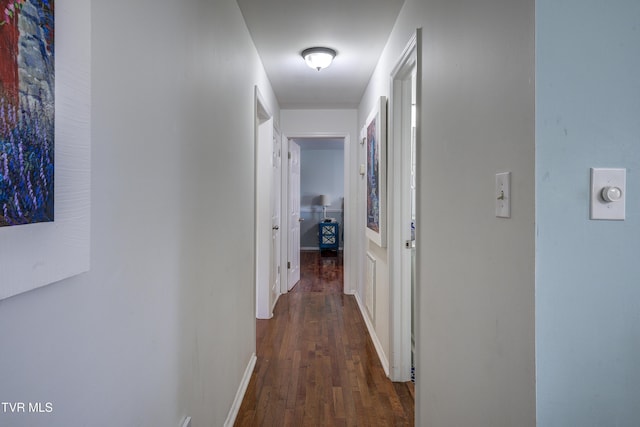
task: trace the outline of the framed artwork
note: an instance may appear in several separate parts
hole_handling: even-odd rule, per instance
[[[54,221],[54,205],[55,81],[54,40],[54,9],[52,0],[0,0],[0,60],[0,227]]]
[[[91,112],[91,15],[90,2],[83,0],[65,0],[54,9],[54,0],[0,0],[0,255],[0,300],[88,271],[89,267],[91,140],[90,116]]]
[[[386,171],[387,125],[387,101],[385,96],[378,98],[373,109],[366,120],[363,132],[366,137],[366,199],[367,203],[366,210],[366,233],[367,237],[381,247],[386,247],[386,210],[387,196],[386,191],[387,175]]]

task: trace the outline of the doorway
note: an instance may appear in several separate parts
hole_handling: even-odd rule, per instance
[[[420,29],[409,42],[392,73],[392,104],[391,108],[392,144],[391,150],[392,155],[393,183],[391,222],[392,238],[390,266],[393,286],[392,291],[392,344],[390,377],[394,381],[415,381],[415,331],[416,271],[415,264],[417,243],[416,238],[416,175],[417,171],[416,158],[418,127],[417,119],[419,106],[418,99],[420,78],[419,45]]]
[[[328,221],[335,233],[335,246],[323,247],[322,253],[327,256],[341,257],[344,246],[344,231],[348,221],[345,209],[345,200],[347,189],[347,183],[345,169],[346,164],[348,137],[341,135],[302,135],[283,137],[283,143],[288,147],[289,157],[286,168],[283,172],[283,190],[289,194],[282,199],[289,202],[282,208],[287,214],[282,217],[288,223],[284,226],[288,231],[286,256],[289,275],[288,286],[282,286],[284,292],[290,291],[300,278],[299,273],[301,260],[309,259],[300,256],[300,251],[319,251],[321,247],[321,225]]]
[[[256,318],[261,319],[270,319],[273,315],[273,309],[280,293],[282,269],[281,262],[281,184],[281,140],[278,132],[274,128],[273,118],[256,86],[255,93],[255,163],[256,179],[255,186],[256,190],[255,199],[255,277],[256,299]]]

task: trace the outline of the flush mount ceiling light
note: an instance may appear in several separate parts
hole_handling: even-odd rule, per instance
[[[332,49],[324,47],[313,47],[304,50],[301,55],[305,60],[306,64],[310,67],[319,71],[324,68],[328,67],[332,62],[336,55],[336,51]]]

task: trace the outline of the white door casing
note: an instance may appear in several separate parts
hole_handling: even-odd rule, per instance
[[[361,144],[351,144],[350,134],[341,132],[296,132],[282,135],[283,153],[289,151],[289,145],[293,144],[297,138],[344,139],[344,175],[345,179],[344,194],[344,223],[339,232],[344,235],[343,245],[344,285],[344,292],[348,294],[355,294],[358,281],[355,277],[351,279],[351,274],[363,271],[361,266],[355,264],[359,258],[353,255],[363,248],[355,243],[360,229],[365,227],[356,227],[355,224],[359,224],[355,211],[357,207],[356,200],[350,200],[357,196],[355,176],[359,176],[357,170],[353,168],[350,162],[352,158],[358,160],[357,151]],[[296,190],[298,207],[296,211],[297,215],[293,215],[290,208],[292,187],[290,183],[292,162],[284,162],[283,163],[282,187],[283,195],[282,220],[283,226],[282,230],[286,235],[282,236],[283,258],[291,261],[292,253],[295,258],[291,264],[300,264],[300,227],[294,226],[296,222],[299,226],[300,212],[299,206],[300,200],[300,184],[298,179],[295,185]],[[293,278],[290,273],[287,279],[282,278],[282,293],[288,292],[299,280],[299,267]],[[301,166],[299,153],[295,165],[297,169]],[[296,176],[300,177],[299,168]],[[295,157],[296,147],[293,152]],[[295,233],[295,238],[291,236]]]
[[[272,309],[275,304],[280,293],[281,270],[281,151],[281,139],[278,131],[274,130],[272,158],[272,168],[271,187],[273,196],[271,199],[271,210],[272,214],[271,219],[272,243],[270,256],[271,260],[270,265],[270,286]]]
[[[300,147],[294,140],[289,140],[289,170],[288,182],[289,186],[288,223],[289,228],[288,239],[288,290],[291,290],[300,279],[300,176]]]
[[[393,191],[391,206],[390,278],[393,285],[391,289],[391,339],[390,378],[394,381],[408,381],[411,377],[412,339],[412,314],[413,309],[412,282],[415,278],[412,273],[412,257],[415,252],[414,232],[412,233],[412,209],[414,202],[412,198],[412,184],[415,180],[415,168],[412,153],[415,149],[416,132],[412,124],[412,116],[419,106],[416,97],[419,92],[419,80],[415,77],[420,71],[418,56],[420,30],[409,42],[391,75],[391,107],[390,115],[392,142],[390,146],[391,187]]]
[[[271,183],[272,175],[273,131],[273,119],[257,87],[255,89],[256,114],[255,119],[255,219],[254,227],[255,237],[255,260],[254,267],[255,277],[256,317],[260,319],[268,319],[272,317],[271,273],[273,236],[272,231],[272,215],[271,200],[273,192]]]

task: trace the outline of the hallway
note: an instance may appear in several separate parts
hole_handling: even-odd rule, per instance
[[[0,381],[0,427],[217,427],[273,425],[387,425],[409,423],[431,427],[639,427],[640,413],[640,65],[640,1],[521,0],[341,0],[312,1],[264,0],[104,1],[69,0],[55,3],[54,29],[46,18],[37,33],[55,58],[55,140],[43,139],[54,152],[54,222],[0,227],[0,319],[2,343]],[[279,261],[280,272],[285,273],[300,218],[285,203],[290,187],[282,181],[279,218],[257,219],[263,179],[256,171],[257,159],[270,160],[288,178],[288,140],[298,138],[343,138],[344,198],[328,207],[312,202],[332,193],[314,192],[304,213],[343,210],[344,265],[316,264],[321,279],[303,282],[291,293],[283,274],[267,288],[276,317],[256,325],[257,261]],[[12,184],[27,178],[39,156],[23,157],[11,147],[32,143],[29,133],[41,133],[39,116],[20,122],[1,91],[0,148],[15,161],[1,161],[0,185],[18,207],[37,203],[38,195]],[[413,236],[416,240],[414,318],[416,385],[414,406],[402,405],[412,393],[386,381],[383,370],[402,374],[408,322],[403,322],[402,261]],[[55,1],[0,0],[0,11],[13,4],[11,23],[0,26],[0,41],[25,29],[22,40],[31,43],[29,21]],[[625,172],[624,200],[605,202],[590,174],[605,167]],[[416,171],[415,232],[398,214],[408,169]],[[263,157],[256,118],[267,113],[281,149]],[[301,52],[317,45],[337,52],[331,67],[319,71],[308,66]],[[280,257],[258,258],[256,240],[266,234],[280,239]],[[625,220],[591,220],[591,206],[624,207]],[[41,80],[19,54],[9,65],[18,80]],[[415,166],[404,167],[403,139],[415,142]],[[402,106],[416,125],[415,132],[403,131]],[[313,158],[332,179],[339,170],[319,157]],[[367,138],[369,130],[385,124],[387,138]],[[31,407],[53,409],[47,413],[10,410]],[[410,107],[401,101],[416,81]],[[415,53],[415,77],[405,66]],[[385,218],[375,223],[376,199]],[[509,209],[509,217],[496,216],[496,207]],[[344,268],[343,283],[330,269]]]
[[[342,256],[328,255],[321,257],[319,252],[301,252],[301,280],[292,291],[280,297],[271,320],[257,320],[257,363],[235,424],[241,426],[405,426],[413,425],[414,411],[413,385],[389,382],[379,361],[354,297],[343,293],[343,269]]]

